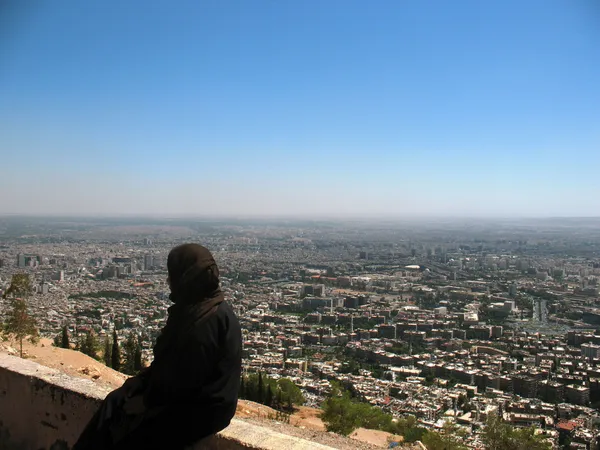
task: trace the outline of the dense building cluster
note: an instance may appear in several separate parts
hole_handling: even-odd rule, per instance
[[[518,427],[535,426],[557,445],[568,441],[571,448],[593,448],[597,445],[600,397],[600,257],[597,236],[574,228],[562,228],[551,224],[457,226],[336,224],[206,223],[199,227],[172,226],[156,231],[132,227],[125,229],[86,226],[75,232],[64,232],[65,225],[51,226],[44,235],[7,234],[0,249],[0,288],[6,290],[14,273],[27,272],[34,281],[35,294],[28,301],[42,334],[53,338],[65,324],[73,336],[93,332],[101,337],[118,329],[123,340],[130,332],[142,337],[145,358],[151,361],[151,346],[165,320],[169,304],[165,262],[170,247],[188,240],[198,241],[212,249],[221,268],[222,286],[240,318],[244,332],[244,371],[266,373],[272,378],[288,377],[302,388],[307,405],[318,406],[330,392],[332,379],[343,383],[359,398],[398,416],[413,414],[422,426],[435,429],[450,421],[468,431],[466,442],[476,447],[480,442],[479,431],[490,414],[500,415],[506,422]],[[8,299],[3,301],[0,312],[9,309]]]

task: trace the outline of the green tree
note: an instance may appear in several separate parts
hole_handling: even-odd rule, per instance
[[[245,379],[246,379],[245,375],[243,375],[240,380],[240,384],[238,396],[241,399],[245,399],[246,397]]]
[[[395,433],[402,435],[404,439],[404,442],[411,443],[418,441],[422,441],[424,435],[428,432],[426,428],[416,426],[414,427],[410,427],[405,429],[401,432]]]
[[[305,403],[305,399],[300,388],[288,378],[282,378],[277,381],[277,386],[282,392],[284,397],[288,397],[292,405],[301,405]]]
[[[321,418],[326,425],[327,432],[328,431],[344,435],[349,435],[353,431],[360,426],[360,419],[357,415],[357,412],[350,397],[348,392],[335,388],[332,393],[325,401],[322,406],[322,411]]]
[[[276,392],[275,401],[275,408],[278,409],[282,409],[283,407],[283,391],[282,393],[281,389],[277,388]]]
[[[3,298],[8,298],[8,296],[12,296],[14,298],[26,298],[30,296],[32,292],[31,280],[28,274],[21,273],[19,274],[14,274],[11,279],[11,283],[9,287],[5,293],[4,292]]]
[[[124,350],[124,362],[122,368],[122,372],[131,375],[135,375],[136,371],[135,369],[136,361],[136,350],[138,345],[136,337],[134,333],[130,333],[125,342],[123,350]]]
[[[13,337],[19,342],[20,353],[20,357],[23,358],[23,341],[26,337],[32,343],[36,343],[39,339],[39,333],[35,319],[28,313],[27,303],[23,299],[17,298],[12,300],[12,309],[8,312],[3,332],[6,336]]]
[[[270,383],[269,385],[268,383],[267,387],[264,404],[267,406],[272,407],[273,405],[273,391]]]
[[[406,442],[414,442],[421,439],[426,432],[424,428],[418,427],[416,418],[412,416],[394,421],[392,415],[385,413],[379,408],[352,398],[349,392],[341,387],[338,383],[332,383],[332,391],[321,407],[323,411],[321,417],[326,425],[327,430],[341,434],[348,435],[355,429],[360,427],[385,431],[390,433],[403,435]]]
[[[68,349],[70,348],[70,344],[68,328],[65,324],[62,329],[61,338],[61,342],[60,347],[63,348]]]
[[[106,336],[104,344],[104,349],[103,356],[104,364],[109,367],[111,367],[111,355],[112,351],[110,337]]]
[[[264,397],[264,386],[263,377],[261,372],[260,371],[258,375],[257,396],[256,401],[259,403],[263,403]]]
[[[246,377],[246,385],[245,389],[246,393],[246,399],[251,401],[255,401],[256,399],[256,385],[253,381],[251,376],[249,375],[247,376]]]
[[[545,439],[543,435],[536,434],[535,428],[531,427],[527,428],[517,429],[502,421],[501,418],[495,415],[490,415],[484,428],[482,438],[487,450],[550,450],[553,446]]]
[[[96,336],[94,332],[90,329],[84,336],[81,340],[79,346],[79,351],[95,359],[98,359],[98,345]]]
[[[460,437],[450,434],[440,433],[433,431],[427,431],[422,438],[422,442],[428,450],[467,450],[469,448],[460,443]]]
[[[143,366],[144,366],[143,362],[142,349],[141,344],[139,338],[138,338],[136,342],[136,346],[134,356],[134,369],[135,373],[137,373],[142,370]]]
[[[113,336],[111,356],[111,367],[118,372],[121,368],[121,358],[120,347],[118,341],[118,336],[115,328],[113,331]]]
[[[7,337],[13,337],[19,342],[20,352],[20,356],[23,357],[23,339],[28,338],[30,342],[35,343],[39,340],[39,333],[35,319],[29,314],[26,299],[32,292],[31,282],[28,274],[15,274],[12,277],[10,286],[4,294],[3,299],[12,296],[12,308],[7,314],[3,332]]]

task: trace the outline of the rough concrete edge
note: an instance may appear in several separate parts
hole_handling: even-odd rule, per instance
[[[279,450],[283,449],[290,450],[332,450],[333,448],[297,437],[284,434],[270,429],[247,423],[242,420],[233,418],[228,428],[218,434],[222,437],[237,442],[243,445],[264,450]]]
[[[100,401],[103,400],[110,391],[110,389],[96,384],[90,380],[71,376],[63,373],[58,370],[44,366],[36,362],[5,354],[0,354],[0,368],[43,381],[54,386],[68,390],[82,396]]]
[[[265,450],[333,450],[334,448],[271,430],[267,428],[247,423],[242,420],[233,418],[229,427],[219,433],[219,437],[235,442],[244,447]],[[4,354],[0,354],[0,368],[12,372],[45,382],[78,395],[98,401],[103,400],[110,390],[97,385],[90,380],[74,377],[60,372],[59,370],[47,367],[35,362]]]

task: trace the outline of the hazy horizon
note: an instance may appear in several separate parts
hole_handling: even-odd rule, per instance
[[[502,218],[597,217],[600,213],[600,25],[600,9],[594,3],[547,0],[488,2],[465,0],[457,2],[412,0],[271,2],[250,3],[238,0],[195,2],[120,2],[112,1],[75,3],[9,2],[0,15],[0,99],[0,214],[107,216],[133,215],[245,217]]]
[[[426,215],[414,216],[373,215],[369,216],[362,215],[294,215],[266,214],[258,215],[226,214],[220,215],[212,214],[162,214],[158,213],[146,214],[52,214],[22,213],[0,213],[0,219],[25,219],[80,220],[163,220],[184,221],[188,220],[207,221],[240,221],[247,220],[252,221],[256,220],[277,221],[305,221],[360,222],[367,223],[376,221],[399,222],[462,221],[469,220],[487,222],[568,221],[576,220],[591,221],[600,221],[600,215],[590,216],[477,216]]]

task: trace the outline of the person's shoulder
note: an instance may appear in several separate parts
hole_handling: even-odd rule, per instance
[[[215,314],[218,320],[223,321],[229,322],[229,321],[233,320],[237,322],[237,317],[232,307],[227,300],[220,303]]]
[[[240,328],[240,324],[238,318],[229,302],[226,300],[221,303],[217,309],[215,316],[216,321],[220,326],[220,327],[228,330]]]
[[[217,314],[221,315],[234,314],[233,309],[228,301],[225,299],[220,303],[218,308],[217,309]]]

